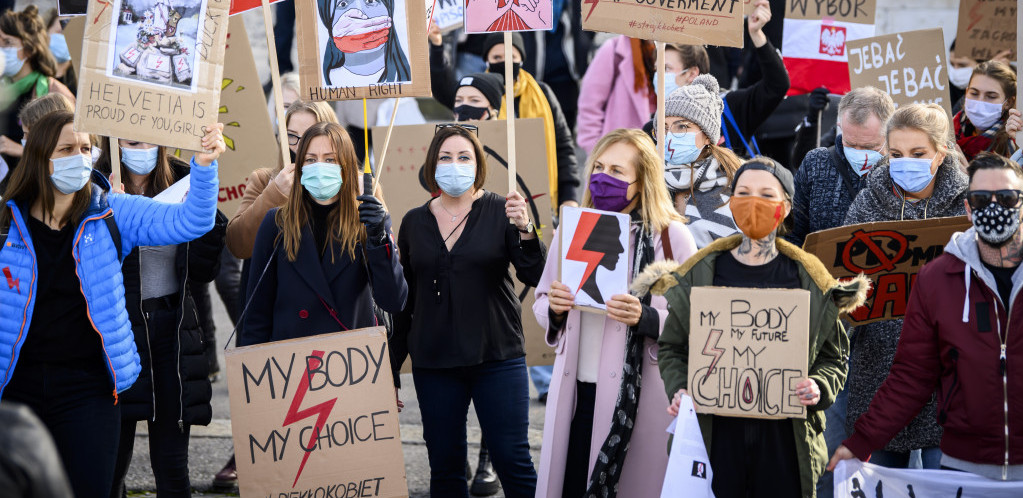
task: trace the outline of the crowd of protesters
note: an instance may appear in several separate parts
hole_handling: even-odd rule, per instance
[[[222,123],[203,127],[202,149],[186,162],[159,145],[74,130],[76,77],[57,15],[30,7],[0,13],[0,270],[0,420],[0,495],[123,497],[139,421],[147,421],[150,463],[159,496],[190,496],[189,439],[191,426],[211,423],[212,383],[219,380],[210,285],[213,281],[244,346],[386,324],[397,410],[402,410],[400,369],[408,360],[422,419],[433,497],[490,496],[502,489],[508,497],[660,496],[668,461],[668,426],[687,394],[691,289],[698,286],[805,289],[810,293],[808,374],[791,387],[807,417],[777,420],[698,415],[718,497],[831,497],[834,465],[851,457],[892,468],[952,469],[998,480],[1023,480],[1023,360],[1023,335],[1013,332],[1023,283],[1023,177],[1016,138],[1023,125],[1016,94],[1017,71],[1006,52],[982,62],[949,51],[951,115],[933,102],[897,106],[888,93],[866,85],[832,97],[826,87],[786,100],[790,80],[775,40],[781,21],[774,1],[755,0],[745,21],[746,49],[666,44],[663,87],[659,89],[655,43],[623,36],[595,39],[580,29],[580,1],[555,0],[556,28],[541,35],[514,33],[508,62],[502,35],[443,34],[434,25],[427,37],[432,93],[445,114],[421,160],[422,197],[394,233],[383,186],[363,177],[364,129],[343,117],[346,106],[301,100],[294,73],[284,75],[285,113],[270,105],[271,119],[283,119],[291,158],[231,167],[248,170],[243,199],[232,214],[217,211],[218,161],[225,148]],[[542,121],[546,179],[556,226],[561,206],[589,208],[628,216],[628,293],[607,297],[607,314],[580,312],[574,290],[561,282],[559,236],[546,241],[524,195],[483,188],[492,171],[476,123],[507,118],[504,67],[512,64],[515,116]],[[913,283],[904,318],[851,326],[843,317],[864,303],[871,283],[863,276],[839,282],[816,256],[800,248],[811,232],[871,222],[931,219],[966,215],[972,227],[956,234]],[[555,353],[553,367],[526,367],[523,320],[536,320]],[[532,460],[529,442],[530,376],[545,410],[539,463]],[[282,68],[290,68],[291,1],[278,6]],[[466,424],[471,402],[483,433],[474,473],[470,465]],[[785,105],[796,107],[804,122],[790,134],[771,129]],[[238,478],[234,457],[213,478],[214,487],[232,489]],[[153,200],[187,176],[188,194],[179,204]],[[524,313],[516,281],[534,292],[533,316]],[[664,121],[656,118],[658,94],[664,97]]]

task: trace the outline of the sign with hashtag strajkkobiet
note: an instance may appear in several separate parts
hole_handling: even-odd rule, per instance
[[[408,497],[395,396],[384,327],[375,327],[238,348],[225,352],[240,495],[246,497],[326,496]]]
[[[584,30],[623,34],[630,37],[649,40],[692,45],[716,45],[742,48],[743,44],[743,19],[745,7],[743,0],[582,0],[581,11]]]
[[[796,386],[807,377],[810,297],[809,291],[801,289],[761,289],[726,287],[694,287],[691,291],[688,369],[688,392],[698,413],[740,417],[775,419],[806,417],[806,408],[800,404]]]

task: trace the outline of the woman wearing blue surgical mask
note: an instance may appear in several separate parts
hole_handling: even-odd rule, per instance
[[[403,312],[395,316],[392,366],[396,380],[407,355],[411,356],[413,377],[420,406],[431,471],[431,496],[467,497],[466,464],[466,414],[471,400],[474,404],[489,454],[507,497],[534,497],[537,478],[528,447],[528,385],[520,302],[513,287],[511,266],[520,282],[535,288],[544,269],[545,249],[528,214],[526,201],[517,191],[504,196],[483,190],[487,172],[485,154],[472,125],[440,125],[429,147],[423,169],[426,189],[437,194],[422,206],[409,211],[402,220],[398,243],[402,264],[410,288],[409,301]]]
[[[0,153],[13,168],[22,153],[22,131],[17,121],[17,111],[30,101],[49,93],[60,93],[74,103],[76,98],[67,87],[56,79],[56,63],[49,47],[50,41],[46,27],[35,6],[30,5],[22,11],[7,11],[0,16],[0,50],[3,54],[4,67],[0,76],[0,87],[6,87],[13,90],[13,99],[8,102],[4,122],[0,122],[0,130],[6,135],[0,136]]]
[[[915,220],[964,215],[968,179],[959,166],[959,155],[949,143],[949,121],[944,110],[938,104],[913,104],[899,107],[888,120],[885,133],[889,157],[878,163],[867,176],[867,186],[861,190],[849,208],[844,221],[845,225],[884,221]],[[851,435],[856,419],[863,414],[886,377],[893,362],[902,327],[902,319],[875,322],[856,327],[847,383],[848,401],[846,428]],[[933,399],[909,425],[882,450],[873,454],[870,462],[888,467],[907,468],[911,450],[921,450],[924,468],[939,468],[941,430],[937,423],[936,408]]]
[[[307,129],[298,145],[295,180],[282,207],[270,209],[259,228],[252,254],[246,304],[238,344],[243,346],[379,325],[374,312],[374,303],[385,311],[397,314],[404,306],[408,291],[392,236],[390,218],[380,201],[371,195],[360,195],[361,167],[346,129],[335,123],[318,123]]]
[[[1015,136],[1023,127],[1020,110],[1016,109],[1017,74],[1008,64],[998,61],[988,61],[978,65],[974,68],[966,90],[963,108],[953,119],[956,142],[968,160],[986,150],[1009,158],[1019,146],[1015,142]]]
[[[676,210],[686,218],[688,227],[699,248],[705,247],[715,240],[738,232],[729,210],[723,208],[728,199],[726,188],[742,161],[729,149],[717,145],[721,132],[721,117],[723,105],[716,79],[710,75],[699,75],[691,84],[677,89],[666,98],[664,155],[665,159],[664,179]]]
[[[119,404],[122,422],[111,498],[123,496],[125,478],[132,459],[137,422],[146,420],[150,443],[149,457],[158,492],[163,496],[187,496],[191,487],[188,471],[189,428],[194,425],[207,425],[212,418],[209,364],[206,358],[206,347],[214,347],[203,340],[205,330],[212,326],[212,317],[207,308],[196,305],[209,299],[208,283],[214,279],[219,271],[220,253],[223,248],[227,218],[218,211],[215,226],[203,236],[186,243],[140,246],[128,253],[122,264],[126,306],[142,364],[142,370],[136,383],[122,395]],[[187,163],[167,153],[167,148],[131,140],[119,139],[120,175],[126,193],[153,198],[190,173]],[[106,148],[94,167],[105,175],[111,172],[110,152]],[[181,197],[162,200],[165,202],[179,202]]]
[[[105,177],[93,171],[89,135],[73,131],[73,113],[54,111],[33,125],[21,165],[12,173],[0,219],[0,264],[8,285],[0,285],[0,349],[12,353],[0,359],[0,371],[8,372],[0,381],[0,402],[18,401],[31,407],[52,433],[76,496],[105,497],[110,496],[121,429],[120,396],[136,382],[142,369],[130,319],[122,260],[137,247],[180,244],[203,236],[214,227],[218,189],[216,160],[223,151],[222,124],[209,125],[200,145],[205,151],[191,158],[189,193],[182,203],[166,204],[139,195],[111,194]]]

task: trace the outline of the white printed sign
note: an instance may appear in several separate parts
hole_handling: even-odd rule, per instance
[[[606,301],[614,295],[628,293],[628,273],[629,219],[628,215],[585,208],[563,207],[561,213],[560,239],[561,255],[560,281],[570,288],[575,297],[575,304],[582,310],[606,310]]]
[[[839,462],[834,472],[834,498],[920,498],[929,497],[968,498],[976,497],[993,498],[1017,498],[1023,495],[1023,481],[1001,481],[989,479],[966,472],[947,470],[921,470],[893,469],[862,462],[856,458]]]

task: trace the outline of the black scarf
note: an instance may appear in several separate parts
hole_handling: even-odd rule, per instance
[[[640,393],[644,351],[644,338],[635,327],[629,327],[626,344],[626,352],[620,388],[609,433],[602,445],[593,469],[585,498],[592,498],[616,497],[618,490],[618,484],[628,450],[637,412]],[[654,252],[651,233],[641,228],[637,238],[633,272],[633,279],[649,264],[654,261]],[[645,306],[650,306],[650,297],[649,293],[641,298],[641,303]]]

